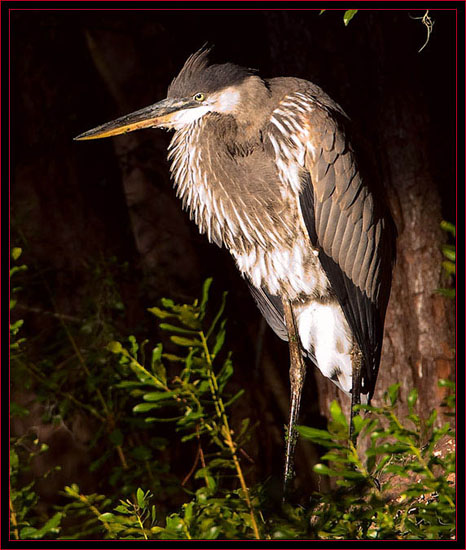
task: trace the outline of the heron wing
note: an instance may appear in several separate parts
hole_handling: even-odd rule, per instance
[[[273,137],[282,150],[294,148],[294,157],[303,169],[303,176],[298,194],[301,212],[312,244],[319,250],[319,258],[363,355],[362,392],[372,396],[379,367],[384,320],[391,280],[392,265],[394,254],[394,233],[389,218],[375,199],[373,192],[362,179],[350,144],[340,123],[343,111],[325,95],[319,97],[319,89],[313,86],[308,93],[302,92],[291,94],[283,99],[272,115]]]
[[[288,335],[284,319],[284,314],[281,299],[277,296],[269,294],[265,289],[256,287],[250,283],[248,283],[250,291],[261,313],[271,328],[272,328],[279,338],[286,341],[288,340]]]

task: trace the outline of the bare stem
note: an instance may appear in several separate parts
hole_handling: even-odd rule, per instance
[[[228,417],[227,417],[223,402],[219,397],[219,389],[217,380],[213,371],[212,359],[208,347],[206,338],[203,332],[199,332],[209,369],[209,376],[211,387],[211,391],[214,401],[217,414],[223,423],[223,427],[222,434],[224,435],[226,444],[230,450],[247,506],[249,510],[254,534],[256,539],[260,541],[260,536],[252,504],[249,495],[249,491],[244,478],[238,457],[237,446],[232,437],[232,431],[229,426]]]
[[[16,517],[16,513],[11,499],[11,486],[10,489],[10,496],[9,500],[10,516],[11,522],[13,526],[13,532],[16,540],[19,540],[19,534],[17,521]]]

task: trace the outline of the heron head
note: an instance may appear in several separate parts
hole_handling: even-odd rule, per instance
[[[159,102],[92,129],[76,137],[75,140],[87,140],[113,136],[145,128],[164,128],[178,130],[209,114],[233,116],[239,125],[251,123],[251,118],[263,109],[265,99],[269,98],[269,91],[264,81],[256,75],[254,70],[241,67],[231,63],[210,65],[208,60],[209,48],[202,48],[190,56],[179,73],[169,86],[167,98]]]

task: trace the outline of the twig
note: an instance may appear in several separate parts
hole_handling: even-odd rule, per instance
[[[228,419],[222,400],[218,398],[219,390],[217,380],[214,374],[212,360],[204,333],[200,330],[199,335],[201,339],[205,355],[209,369],[209,381],[211,385],[211,391],[214,401],[217,413],[223,424],[223,428],[222,432],[225,438],[225,442],[229,448],[237,473],[247,506],[249,510],[254,534],[256,539],[260,541],[260,536],[254,512],[250,498],[248,488],[245,481],[239,461],[237,453],[237,447],[232,437],[232,431],[229,426]]]
[[[183,480],[180,486],[184,486],[190,478],[194,472],[199,461],[200,455],[200,449],[201,451],[200,444],[199,444],[194,463],[193,464],[190,470]]]
[[[432,33],[434,22],[430,17],[429,14],[429,10],[426,10],[425,14],[421,17],[415,17],[409,16],[414,20],[422,20],[422,22],[426,28],[427,34],[426,40],[422,47],[418,50],[419,54],[425,47],[429,41],[431,33]]]
[[[9,502],[10,514],[11,522],[13,526],[13,532],[16,539],[16,540],[20,540],[19,534],[17,521],[16,516],[16,512],[15,512],[11,498],[11,485],[10,488],[10,495]]]
[[[33,307],[27,306],[21,304],[17,304],[17,309],[48,316],[51,316],[59,319],[63,319],[69,321],[77,323],[83,323],[83,320],[77,317],[65,314],[54,312],[44,310],[40,308]]]

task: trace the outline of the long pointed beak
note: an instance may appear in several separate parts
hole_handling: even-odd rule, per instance
[[[85,140],[98,139],[122,134],[145,128],[149,128],[162,127],[170,124],[170,120],[176,112],[181,109],[189,107],[185,101],[177,99],[166,99],[157,103],[104,124],[85,132],[74,138],[74,140]]]

